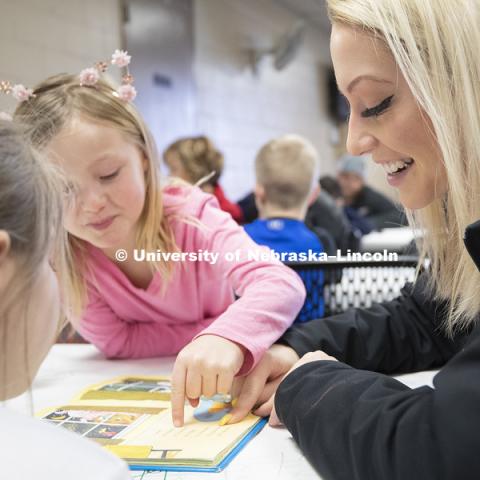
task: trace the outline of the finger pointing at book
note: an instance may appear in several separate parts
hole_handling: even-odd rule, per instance
[[[175,426],[180,428],[184,423],[184,406],[186,398],[195,407],[201,395],[210,397],[216,394],[230,394],[234,377],[242,367],[244,359],[244,348],[227,339],[214,335],[202,335],[194,340],[180,351],[175,362],[172,377],[172,419]]]

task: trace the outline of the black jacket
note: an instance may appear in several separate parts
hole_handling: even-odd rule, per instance
[[[306,216],[305,222],[308,227],[313,230],[318,227],[327,230],[333,237],[337,247],[345,254],[348,248],[352,251],[357,251],[359,247],[361,234],[357,234],[350,224],[348,219],[343,212],[341,208],[336,205],[332,197],[322,190],[321,190],[317,198],[309,207]]]
[[[405,215],[402,207],[397,205],[381,193],[365,185],[349,206],[358,212],[359,214],[368,219],[375,229],[379,229],[396,227],[407,224]]]
[[[341,362],[325,361],[313,362],[299,367],[282,382],[277,392],[275,404],[278,416],[290,431],[308,459],[325,480],[480,480],[480,324],[476,322],[470,331],[450,339],[443,333],[442,326],[446,312],[446,304],[432,300],[425,286],[427,277],[424,272],[413,286],[408,284],[397,299],[364,309],[353,309],[336,316],[299,325],[287,331],[280,341],[295,349],[300,356],[310,351],[323,350]],[[417,371],[443,367],[434,379],[434,389],[426,386],[413,389],[386,375]],[[475,263],[480,264],[480,235],[469,250]]]

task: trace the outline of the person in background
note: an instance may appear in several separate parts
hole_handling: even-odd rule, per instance
[[[165,163],[168,167],[172,176],[180,178],[191,184],[196,184],[200,182],[199,186],[206,192],[214,195],[217,199],[221,209],[229,213],[237,223],[243,223],[244,218],[241,208],[226,197],[224,192],[219,183],[219,179],[222,173],[224,165],[224,159],[223,154],[219,151],[208,137],[204,136],[198,136],[179,139],[167,147],[163,154],[163,158]]]
[[[278,253],[306,253],[310,250],[317,253],[325,252],[324,244],[335,251],[335,241],[326,231],[314,232],[307,227],[304,222],[309,198],[311,194],[318,161],[317,154],[313,146],[305,139],[297,135],[285,135],[269,142],[260,149],[255,160],[255,172],[256,176],[255,197],[260,218],[244,226],[245,230],[256,243],[267,246]],[[323,298],[320,297],[316,311],[306,302],[304,309],[300,312],[299,319],[304,321],[323,315],[324,305]],[[320,292],[323,285],[323,271],[319,270],[316,287]]]
[[[314,201],[310,203],[305,220],[306,225],[311,229],[322,228],[331,234],[335,242],[337,248],[344,254],[349,249],[353,252],[358,251],[362,232],[351,223],[343,210],[343,206],[336,201],[341,196],[340,189],[336,180],[332,177],[321,176],[319,184],[314,197]],[[330,188],[332,183],[327,181],[327,186],[322,185],[322,180],[328,179],[332,179],[338,191],[332,191]]]
[[[328,189],[319,185],[312,193],[309,198],[307,211],[305,219],[305,223],[309,229],[319,232],[323,231],[327,231],[327,237],[333,239],[333,245],[328,242],[323,246],[329,254],[336,253],[332,251],[338,249],[344,254],[349,248],[352,251],[358,251],[360,243],[360,239],[363,233],[358,227],[351,223],[343,208],[343,204],[336,204],[335,199],[342,195],[340,193],[333,198]],[[251,192],[241,199],[238,203],[242,210],[245,223],[250,223],[258,218],[258,212],[255,200],[255,193]],[[358,219],[363,221],[362,226],[369,227],[369,232],[372,228],[367,220]],[[353,212],[353,217],[358,217],[357,213]],[[333,179],[338,188],[338,182]]]
[[[61,313],[59,287],[49,259],[55,257],[55,267],[60,275],[62,270],[62,230],[62,199],[60,193],[62,184],[55,171],[42,162],[25,142],[23,132],[12,122],[0,120],[0,342],[0,403],[27,391],[59,331]],[[96,444],[62,428],[10,411],[6,405],[0,407],[0,450],[2,454],[2,478],[21,480],[40,479],[61,480],[67,478],[71,480],[126,480],[131,477],[124,462],[103,450]]]
[[[357,240],[357,248],[358,246],[362,235],[370,233],[374,228],[371,222],[367,218],[363,216],[354,209],[350,207],[345,206],[340,185],[336,178],[329,176],[322,176],[319,181],[320,189],[328,194],[334,202],[337,207],[342,211],[344,217],[351,227]]]
[[[361,230],[363,234],[369,233],[370,226],[374,229],[379,230],[385,228],[391,228],[406,224],[406,218],[401,208],[391,201],[384,195],[365,184],[366,168],[366,159],[362,156],[344,155],[340,160],[337,178],[340,186],[344,203],[345,211],[351,222]],[[352,210],[361,216],[359,220],[351,210]],[[369,223],[360,221],[364,217]]]
[[[237,202],[237,204],[242,212],[243,219],[245,224],[251,223],[258,218],[258,212],[257,207],[255,201],[255,195],[253,191],[249,192]]]
[[[333,176],[327,175],[322,175],[319,180],[319,184],[322,191],[327,193],[335,202],[339,207],[343,207],[342,192],[339,184],[337,180]]]

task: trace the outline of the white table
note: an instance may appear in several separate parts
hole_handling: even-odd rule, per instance
[[[173,357],[167,358],[133,360],[106,360],[92,345],[55,345],[42,366],[33,386],[33,398],[35,411],[65,403],[86,386],[119,375],[155,375],[170,374],[173,364]],[[255,479],[270,480],[307,480],[320,478],[300,452],[288,431],[283,428],[273,428],[266,426],[238,455],[223,473],[184,473],[164,472],[150,473],[132,472],[133,479],[157,480],[166,479],[170,480],[197,479],[222,480],[251,480]],[[430,384],[435,372],[424,372],[405,376],[397,377],[412,387]],[[28,397],[24,395],[6,403],[8,407],[20,412],[28,413]]]
[[[361,238],[360,250],[363,252],[373,252],[382,251],[385,249],[390,252],[396,252],[401,251],[407,247],[415,237],[419,237],[420,233],[415,231],[409,227],[400,227],[396,228],[387,228],[380,231],[374,231],[366,235]]]

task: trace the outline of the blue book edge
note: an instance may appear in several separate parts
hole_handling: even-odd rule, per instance
[[[208,472],[217,473],[224,470],[251,439],[259,433],[268,421],[268,417],[260,420],[240,441],[224,459],[217,465],[213,467],[172,466],[166,465],[153,466],[149,465],[129,465],[130,470],[135,471],[141,470],[142,471],[165,471],[188,472]]]

